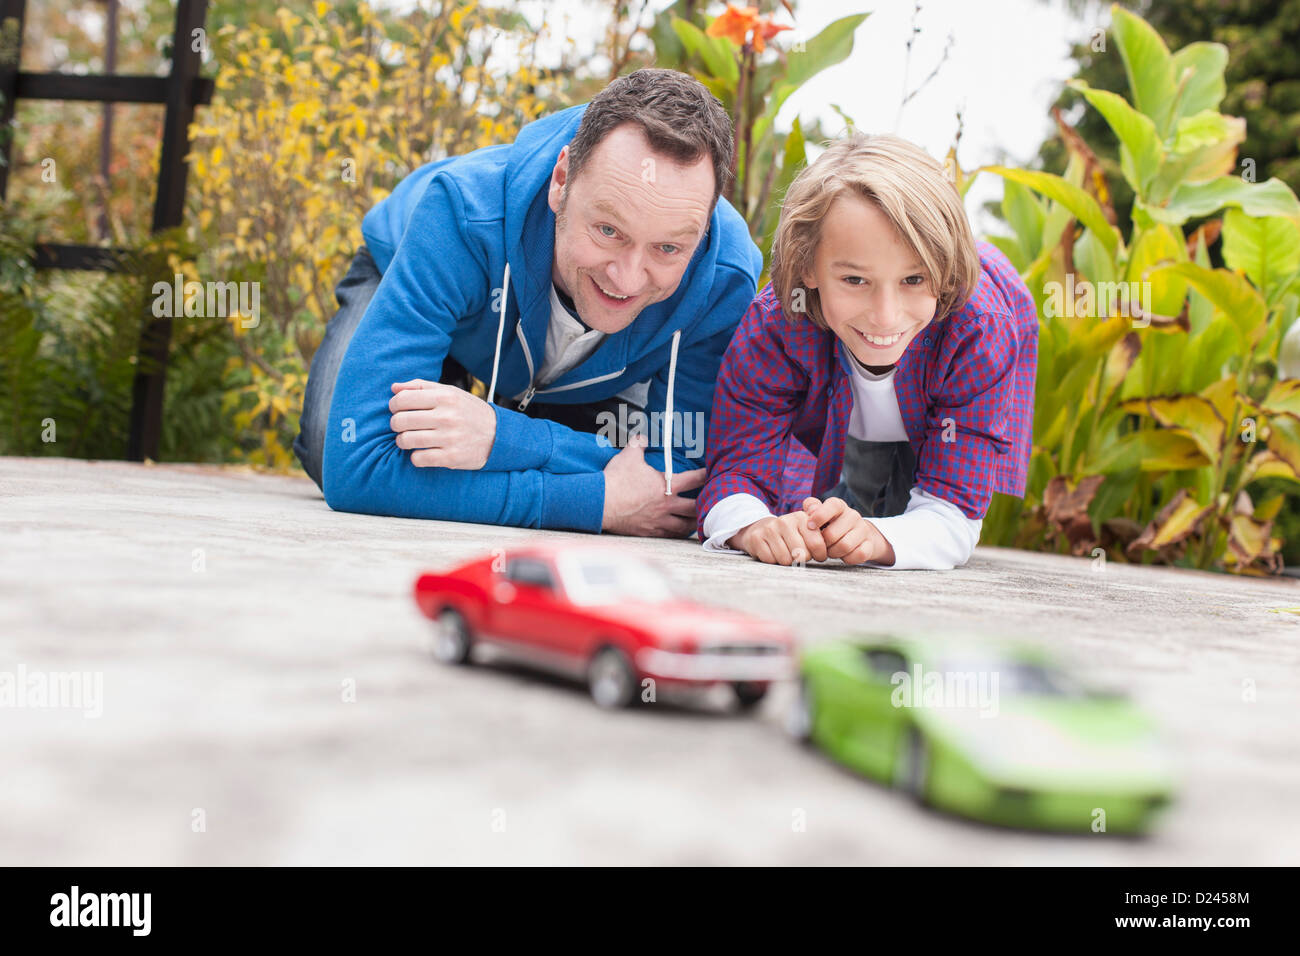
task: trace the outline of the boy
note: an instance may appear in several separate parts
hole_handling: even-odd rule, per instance
[[[945,569],[964,564],[973,552],[993,491],[1023,496],[1031,443],[1038,321],[1033,299],[1010,264],[995,248],[975,242],[959,195],[939,164],[918,147],[896,137],[857,135],[833,145],[797,177],[787,193],[773,247],[772,280],[752,302],[725,354],[716,390],[707,448],[708,477],[698,499],[699,532],[706,550],[744,552],[763,562],[785,564],[834,558],[879,567]]]

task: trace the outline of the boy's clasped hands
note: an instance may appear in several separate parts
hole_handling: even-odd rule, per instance
[[[761,562],[788,566],[813,561],[819,562],[837,558],[850,566],[870,562],[891,566],[895,560],[893,548],[874,524],[840,498],[832,497],[824,501],[810,496],[803,501],[802,510],[779,516],[771,516],[752,523],[731,537],[729,546],[746,552]]]

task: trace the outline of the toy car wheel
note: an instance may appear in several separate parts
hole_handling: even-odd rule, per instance
[[[814,707],[813,692],[808,680],[805,678],[800,680],[796,700],[788,712],[786,723],[787,732],[795,739],[802,743],[810,743],[814,724]]]
[[[915,728],[909,728],[905,733],[895,766],[894,786],[910,795],[917,802],[924,803],[929,767],[929,750],[928,745],[921,733]]]
[[[752,710],[764,699],[768,691],[768,685],[764,683],[752,682],[735,682],[732,686],[735,696],[742,710]]]
[[[461,665],[468,663],[472,644],[472,635],[468,624],[462,615],[454,609],[448,608],[440,612],[435,621],[435,631],[432,646],[433,655],[439,661],[446,664]]]
[[[598,706],[608,709],[628,708],[636,699],[637,684],[635,673],[625,654],[615,647],[605,647],[596,653],[588,667],[588,687],[591,696]]]

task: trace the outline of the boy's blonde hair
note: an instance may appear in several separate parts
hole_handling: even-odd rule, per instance
[[[774,290],[788,319],[807,311],[815,325],[827,328],[816,289],[805,289],[805,310],[793,309],[794,290],[804,287],[806,274],[811,273],[821,234],[821,224],[835,199],[844,194],[856,194],[875,204],[921,260],[937,300],[936,317],[941,319],[962,307],[979,282],[980,266],[975,240],[960,197],[942,166],[921,148],[896,136],[856,133],[831,145],[816,161],[800,172],[787,191],[773,243],[771,277]]]

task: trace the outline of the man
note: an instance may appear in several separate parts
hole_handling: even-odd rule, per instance
[[[401,182],[363,221],[364,245],[337,290],[340,306],[312,363],[296,452],[334,510],[636,535],[687,536],[696,524],[692,490],[703,484],[703,440],[722,354],[755,292],[762,261],[743,220],[720,196],[730,173],[733,147],[730,117],[700,83],[674,70],[641,70],[616,80],[590,102],[527,125],[512,143],[425,165]],[[645,439],[619,434],[617,424],[643,420],[660,423]],[[470,376],[489,384],[487,401],[470,393]]]

